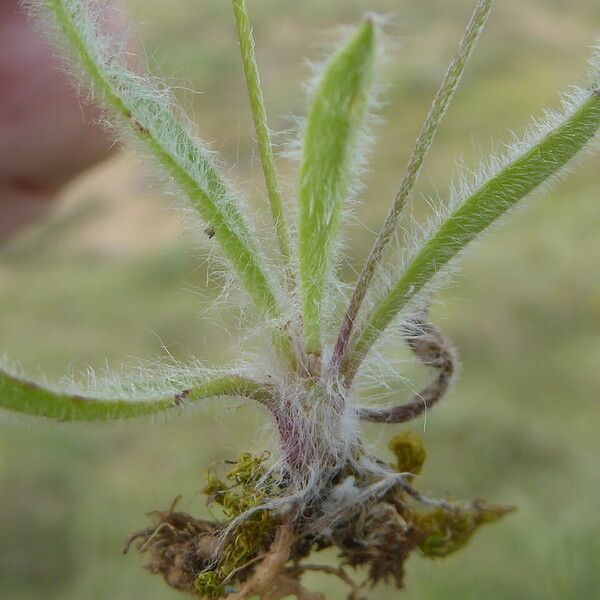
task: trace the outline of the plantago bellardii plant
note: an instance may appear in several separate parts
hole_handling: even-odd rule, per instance
[[[401,264],[383,264],[434,137],[490,12],[492,0],[479,0],[425,121],[383,227],[348,299],[336,281],[345,215],[358,191],[358,181],[369,145],[368,130],[375,104],[376,66],[379,50],[378,18],[369,15],[318,69],[301,133],[296,222],[292,223],[279,185],[245,0],[232,0],[256,135],[277,241],[277,260],[266,260],[266,250],[234,186],[220,173],[214,155],[191,132],[191,127],[175,107],[169,89],[130,70],[116,41],[102,34],[101,3],[94,0],[33,0],[29,5],[64,47],[81,82],[106,108],[116,133],[128,133],[180,189],[202,218],[255,310],[256,322],[266,330],[264,354],[242,356],[238,365],[217,372],[184,367],[136,382],[102,387],[97,394],[45,388],[5,370],[0,372],[0,408],[65,421],[122,419],[179,410],[211,397],[235,396],[258,402],[269,412],[278,433],[280,451],[276,456],[243,454],[224,475],[209,471],[205,492],[209,501],[221,507],[221,517],[209,522],[172,509],[154,513],[154,524],[129,538],[150,556],[148,567],[173,587],[192,595],[210,598],[323,598],[303,587],[302,576],[311,569],[330,573],[346,583],[354,600],[364,597],[364,583],[390,582],[402,587],[405,560],[414,549],[427,557],[443,557],[463,546],[481,524],[499,519],[512,508],[479,501],[452,503],[424,498],[413,485],[426,456],[418,437],[407,431],[389,441],[397,462],[392,466],[372,455],[360,439],[363,422],[404,423],[430,409],[445,394],[454,373],[454,353],[427,317],[427,301],[452,263],[491,225],[529,195],[561,174],[573,158],[593,142],[600,126],[600,57],[596,48],[589,86],[569,93],[560,112],[549,114],[501,156],[492,158],[476,175],[453,192],[443,211],[405,250]],[[376,353],[371,351],[384,338],[396,335],[406,342],[423,364],[437,371],[434,381],[406,402],[376,407],[362,405],[356,381]],[[304,558],[331,546],[337,550],[339,566],[307,564]],[[359,585],[348,575],[348,567],[365,570],[366,581]],[[394,276],[384,283],[383,267]]]

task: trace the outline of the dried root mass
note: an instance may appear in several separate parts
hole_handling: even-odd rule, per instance
[[[285,494],[285,484],[270,481],[267,455],[255,456],[243,454],[222,479],[210,471],[204,491],[209,504],[221,507],[222,519],[208,521],[174,510],[152,512],[153,525],[134,534],[127,542],[126,551],[135,540],[138,550],[151,556],[146,567],[153,573],[161,575],[168,585],[193,596],[210,599],[226,598],[240,600],[255,597],[272,600],[292,595],[301,600],[321,600],[322,594],[309,591],[302,582],[305,573],[319,571],[336,577],[349,587],[349,600],[365,599],[368,589],[382,582],[403,588],[405,562],[414,551],[427,559],[445,557],[463,547],[481,525],[498,520],[514,508],[509,506],[490,505],[481,500],[459,503],[427,500],[413,487],[412,481],[422,468],[426,453],[418,437],[409,430],[391,439],[390,448],[397,458],[393,468],[398,474],[397,484],[384,488],[381,495],[371,494],[365,502],[345,503],[339,500],[342,489],[363,491],[377,488],[378,480],[345,470],[323,493],[322,498],[300,514],[290,505],[278,510],[265,508],[269,500]],[[327,548],[336,550],[337,565],[317,564],[306,561]],[[331,504],[337,497],[340,509],[332,514]]]

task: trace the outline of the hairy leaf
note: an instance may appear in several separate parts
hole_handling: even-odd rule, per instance
[[[345,366],[346,372],[352,376],[362,359],[382,332],[402,309],[454,258],[470,243],[507,211],[558,172],[594,137],[600,126],[600,92],[594,91],[586,94],[578,106],[567,114],[561,122],[502,168],[463,201],[425,242],[399,279],[376,306],[356,342]]]
[[[267,190],[281,254],[289,271],[290,251],[289,246],[289,237],[286,225],[283,202],[277,175],[277,171],[267,121],[267,117],[254,48],[254,41],[246,4],[246,0],[233,0],[233,5],[243,66],[245,73],[257,143]],[[287,276],[291,278],[290,272]]]
[[[36,417],[42,417],[65,421],[106,421],[145,416],[166,411],[202,399],[221,396],[242,396],[261,401],[267,401],[269,397],[267,390],[255,382],[239,377],[232,376],[219,378],[196,386],[171,397],[166,397],[149,400],[131,400],[119,399],[115,400],[87,397],[53,390],[0,371],[0,409]]]
[[[492,7],[492,0],[478,0],[464,35],[443,79],[417,139],[410,159],[391,207],[359,277],[338,336],[332,361],[337,367],[343,361],[357,316],[370,284],[398,225],[403,209],[411,194],[420,172],[425,158],[434,141],[438,129],[459,85],[463,72],[487,21]]]
[[[266,269],[264,260],[255,243],[256,235],[251,229],[239,209],[239,200],[232,187],[218,171],[207,149],[173,114],[174,103],[169,93],[128,69],[119,55],[114,41],[102,35],[97,22],[98,17],[87,2],[80,0],[32,0],[31,5],[46,10],[53,19],[61,37],[66,43],[66,49],[83,71],[83,79],[109,108],[128,125],[138,139],[183,190],[193,206],[214,231],[215,238],[220,244],[224,253],[257,306],[273,317],[279,316],[277,299]]]
[[[299,248],[300,278],[305,335],[308,352],[319,353],[321,345],[321,314],[327,276],[335,262],[336,237],[338,232],[343,203],[349,193],[356,174],[356,156],[360,146],[360,134],[367,116],[368,102],[372,82],[375,51],[375,24],[368,18],[354,35],[330,58],[320,79],[310,106],[303,141],[303,155],[300,176],[299,201]]]

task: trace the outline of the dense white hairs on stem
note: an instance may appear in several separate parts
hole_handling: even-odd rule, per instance
[[[305,387],[294,386],[288,381],[276,382],[277,398],[288,398],[289,402],[279,406],[285,411],[276,422],[280,437],[277,445],[284,448],[284,455],[276,457],[264,475],[264,481],[278,479],[285,483],[282,494],[265,500],[264,504],[252,508],[231,521],[221,533],[221,538],[224,543],[229,533],[257,511],[264,509],[285,511],[292,507],[301,515],[311,506],[316,508],[320,517],[317,522],[300,523],[310,531],[325,535],[328,528],[341,517],[352,513],[358,502],[365,502],[381,496],[400,481],[403,477],[388,466],[368,457],[364,452],[358,436],[359,430],[358,415],[352,403],[347,402],[332,411],[329,399],[339,393],[338,389],[326,389],[317,385],[308,394]],[[339,469],[344,466],[364,475],[373,474],[379,481],[373,486],[359,486],[354,484],[354,477],[349,477],[333,485],[333,479],[339,476]],[[319,531],[314,527],[323,523],[323,529]],[[303,404],[296,403],[296,398],[303,398]],[[281,432],[287,429],[282,437]]]
[[[29,373],[15,360],[3,354],[0,358],[0,371],[21,378],[34,377],[37,383],[51,390],[58,390],[65,393],[100,399],[135,401],[171,396],[192,388],[207,381],[221,377],[246,375],[242,364],[233,368],[210,368],[198,360],[191,360],[185,363],[178,361],[171,357],[166,357],[159,360],[137,360],[126,365],[117,370],[109,368],[99,371],[90,367],[81,372],[70,372],[54,382],[40,372]]]
[[[172,395],[193,387],[202,382],[220,375],[230,375],[237,374],[233,370],[208,368],[199,361],[193,361],[182,363],[168,357],[161,360],[139,360],[118,370],[106,369],[100,373],[90,367],[83,372],[63,377],[59,382],[60,388],[68,392],[74,393],[81,392],[94,397],[107,398],[114,398],[126,400],[141,399]]]

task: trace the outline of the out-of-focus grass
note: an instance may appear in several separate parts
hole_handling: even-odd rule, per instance
[[[424,435],[431,454],[421,486],[427,492],[516,503],[521,509],[504,522],[486,530],[462,554],[434,564],[414,557],[409,564],[406,597],[430,600],[498,598],[551,600],[600,598],[600,521],[596,502],[600,494],[600,420],[598,362],[600,358],[599,185],[597,157],[584,161],[576,176],[518,214],[470,255],[456,284],[443,293],[434,315],[461,351],[463,376],[443,405],[428,416]],[[55,219],[4,248],[0,257],[0,349],[22,363],[30,373],[57,377],[86,368],[116,367],[131,357],[152,358],[162,354],[213,360],[227,356],[228,334],[205,311],[219,291],[207,282],[206,251],[184,236],[170,203],[129,158],[103,168],[73,188]],[[0,598],[8,600],[163,599],[179,597],[139,568],[137,558],[119,555],[121,541],[130,530],[145,525],[144,512],[167,506],[177,493],[184,494],[183,509],[203,512],[199,491],[205,466],[248,447],[261,448],[262,415],[256,410],[231,404],[210,407],[186,421],[124,424],[111,428],[51,426],[2,416],[0,423]],[[391,84],[363,208],[358,209],[359,221],[374,229],[380,223],[420,121],[460,33],[471,2],[297,1],[250,2],[272,123],[279,130],[290,123],[281,116],[302,111],[300,83],[308,74],[302,58],[318,58],[335,24],[355,21],[365,8],[398,15],[388,29],[396,42],[384,75]],[[600,8],[595,0],[559,1],[524,0],[499,3],[429,162],[421,188],[426,193],[444,192],[457,156],[471,163],[490,149],[489,136],[504,138],[509,127],[519,131],[533,111],[557,103],[557,91],[583,74],[582,61],[600,23]],[[228,3],[221,0],[129,0],[151,64],[180,84],[181,103],[195,112],[203,136],[216,142],[257,205],[265,205],[256,161],[252,159],[251,133]],[[372,236],[361,226],[354,226],[350,245],[351,263],[360,264]],[[325,579],[314,580],[332,599],[344,596]],[[383,587],[374,593],[375,598],[398,597]],[[425,215],[427,203],[417,199],[415,212]]]

